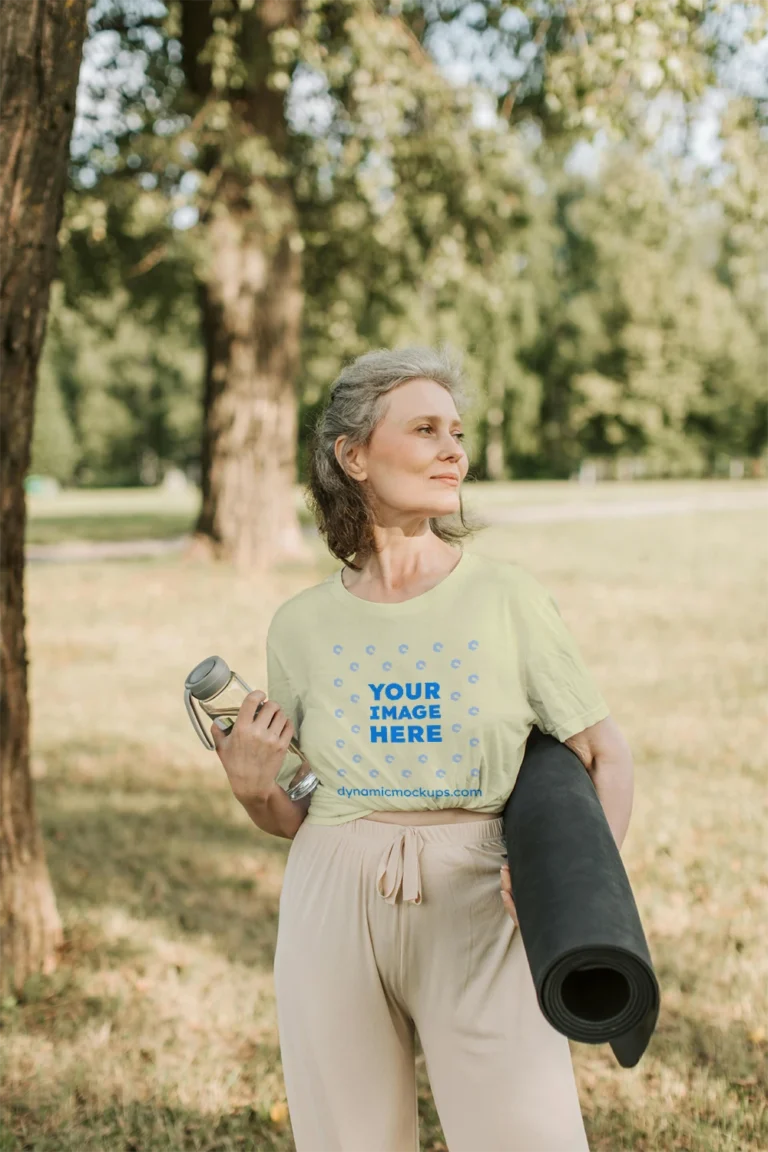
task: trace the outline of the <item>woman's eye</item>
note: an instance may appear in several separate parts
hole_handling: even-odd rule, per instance
[[[454,433],[455,437],[462,440],[464,439],[465,435],[464,433]],[[432,431],[431,426],[422,426],[417,430],[425,430]]]

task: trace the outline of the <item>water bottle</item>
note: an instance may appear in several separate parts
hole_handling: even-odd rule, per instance
[[[251,689],[239,675],[230,669],[220,656],[212,656],[200,662],[190,673],[185,681],[185,705],[193,727],[206,749],[215,751],[215,746],[203,723],[206,718],[217,721],[222,730],[227,732],[233,727],[243,701]],[[296,740],[292,739],[287,749],[302,760],[304,769],[299,780],[286,790],[288,796],[295,801],[311,794],[320,782],[307,763]],[[257,706],[254,717],[258,714],[266,699]]]

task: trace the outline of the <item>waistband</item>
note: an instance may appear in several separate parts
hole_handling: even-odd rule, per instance
[[[475,820],[450,823],[415,825],[373,821],[362,818],[352,820],[340,825],[325,826],[336,833],[366,840],[375,843],[387,843],[399,833],[410,830],[419,833],[424,843],[464,844],[480,842],[504,834],[504,826],[502,817],[494,817],[487,820]]]
[[[424,847],[429,844],[463,845],[477,843],[504,835],[503,818],[498,818],[457,823],[425,825],[401,825],[358,819],[334,826],[311,825],[313,833],[327,834],[329,838],[342,837],[380,845],[383,849],[377,868],[376,882],[379,894],[388,904],[395,904],[400,893],[404,903],[420,904],[422,899],[419,857]]]

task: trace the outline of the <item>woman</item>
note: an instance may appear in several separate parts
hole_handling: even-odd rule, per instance
[[[234,792],[259,827],[292,839],[281,896],[275,975],[280,1046],[292,1125],[297,1152],[419,1152],[414,1037],[418,1030],[437,1111],[451,1152],[583,1152],[587,1145],[567,1039],[551,1027],[540,1010],[513,912],[501,818],[534,723],[565,742],[608,717],[608,710],[550,596],[532,574],[518,564],[464,552],[457,544],[478,527],[452,523],[468,468],[458,404],[467,404],[460,370],[442,350],[411,348],[366,353],[340,373],[315,431],[310,468],[311,505],[329,548],[346,566],[285,602],[274,615],[267,638],[268,700],[253,719],[264,692],[251,692],[229,737],[211,729]],[[282,788],[301,775],[285,752],[294,733],[321,785],[306,799],[293,803]]]

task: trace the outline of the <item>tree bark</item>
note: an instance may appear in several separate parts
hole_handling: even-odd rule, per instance
[[[292,496],[296,465],[297,405],[293,385],[297,369],[301,300],[298,257],[285,243],[275,259],[268,260],[257,237],[248,236],[248,223],[232,211],[212,221],[208,229],[212,256],[209,281],[202,286],[201,299],[206,361],[202,471],[202,506],[195,533],[205,535],[215,556],[232,561],[238,570],[268,569],[277,561],[306,555]]]
[[[201,315],[206,354],[201,470],[202,506],[188,554],[229,560],[238,571],[267,571],[282,560],[308,559],[311,554],[302,536],[293,497],[297,446],[297,400],[294,385],[298,374],[303,303],[301,237],[290,177],[247,175],[233,164],[227,144],[206,137],[210,165],[218,174],[216,194],[203,219],[207,265],[200,284]],[[229,99],[234,131],[240,140],[263,138],[279,158],[286,154],[285,95],[266,86],[271,63],[267,34],[279,27],[294,24],[302,14],[299,0],[267,0],[244,13],[236,47],[249,72],[246,85],[227,94],[213,90],[209,67],[198,59],[212,29],[211,4],[182,0],[184,65],[189,87],[199,101]]]
[[[29,975],[53,972],[62,931],[36,816],[30,770],[24,595],[24,552],[26,512],[24,481],[29,468],[38,362],[45,331],[50,287],[57,261],[57,235],[61,217],[88,0],[4,0],[0,36],[0,234],[3,238],[3,263],[0,287],[0,351],[2,355],[2,382],[0,386],[0,472],[2,492],[0,510],[0,669],[3,677],[0,687],[0,992],[21,991]]]

